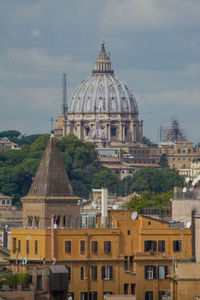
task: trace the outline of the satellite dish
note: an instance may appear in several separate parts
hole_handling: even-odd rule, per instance
[[[137,211],[136,211],[132,213],[131,218],[132,220],[136,220],[138,216],[138,215]]]
[[[183,189],[183,193],[184,193],[188,190],[187,189],[185,186]]]
[[[189,183],[190,179],[189,177],[186,177],[185,180],[186,183]]]
[[[199,180],[200,180],[200,175],[196,178]]]
[[[192,221],[190,221],[186,223],[186,227],[187,229],[191,228],[192,223],[190,222]]]
[[[117,206],[116,204],[112,206],[112,208],[113,210],[117,210],[118,208],[118,204]]]
[[[93,201],[92,203],[92,207],[93,209],[97,209],[98,208],[98,204],[97,201]]]

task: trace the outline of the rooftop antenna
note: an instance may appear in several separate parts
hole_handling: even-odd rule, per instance
[[[63,106],[62,104],[63,108],[63,114],[66,118],[68,109],[67,102],[67,78],[66,73],[63,73]]]
[[[50,119],[51,127],[51,132],[53,129],[53,120],[54,122],[52,115]]]

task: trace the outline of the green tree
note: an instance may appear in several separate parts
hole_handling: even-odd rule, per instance
[[[4,131],[0,132],[0,138],[2,138],[7,137],[8,139],[17,138],[22,134],[18,131],[14,130],[7,130],[9,131]]]
[[[103,188],[101,187],[108,188],[109,192],[115,193],[117,192],[117,188],[119,181],[116,175],[112,174],[109,170],[105,168],[102,168],[94,174],[92,181],[92,187],[95,188]]]
[[[159,162],[157,163],[163,168],[169,168],[168,161],[168,159],[166,153],[163,153],[160,158]]]
[[[154,143],[148,138],[144,136],[142,138],[142,143],[145,144],[150,147],[157,147],[159,146],[155,143]]]
[[[49,140],[50,135],[49,134],[45,134],[41,136],[36,140],[35,141],[30,147],[30,152],[35,152],[43,150],[43,152],[46,148]]]
[[[150,194],[148,191],[143,191],[140,196],[135,196],[126,204],[126,208],[129,210],[136,210],[137,212],[141,214],[144,208],[148,208],[150,207],[155,208],[159,208],[167,210],[168,208],[171,204],[170,200],[172,197],[172,191],[169,192],[156,195],[155,193]]]
[[[123,179],[121,183],[118,187],[118,191],[119,195],[125,195],[130,194],[134,192],[140,193],[144,191],[149,191],[150,193],[154,193],[153,192],[157,194],[167,192],[171,190],[173,190],[174,186],[183,186],[184,180],[184,176],[180,176],[175,170],[165,169],[160,170],[155,168],[152,168],[144,167],[135,172],[132,176],[127,177]]]

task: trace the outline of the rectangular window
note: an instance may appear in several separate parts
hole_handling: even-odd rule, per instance
[[[146,291],[145,294],[145,300],[153,300],[153,291]]]
[[[97,266],[91,266],[91,280],[97,280]]]
[[[145,252],[151,251],[156,252],[157,250],[157,241],[147,240],[149,241],[144,241],[144,248]]]
[[[134,295],[135,295],[135,284],[131,284],[131,294]]]
[[[180,240],[177,240],[173,241],[173,250],[174,252],[178,252],[182,251],[182,241]]]
[[[13,254],[15,252],[17,247],[16,248],[17,239],[15,238],[13,238]]]
[[[38,254],[38,242],[39,241],[35,240],[35,254]]]
[[[90,291],[90,300],[97,300],[97,292],[92,291],[91,293]]]
[[[85,253],[85,242],[86,241],[82,240],[80,242],[80,253],[83,254]]]
[[[102,266],[102,279],[104,279],[109,280],[113,278],[113,267],[111,266]]]
[[[156,277],[156,267],[154,266],[145,266],[145,279],[155,279]]]
[[[104,241],[104,253],[111,253],[111,241]]]
[[[130,268],[132,271],[133,267],[133,256],[130,256]]]
[[[128,293],[129,284],[125,283],[124,286],[124,295],[127,295]]]
[[[81,267],[80,272],[80,279],[83,280],[84,280],[84,267]]]
[[[29,254],[29,240],[26,240],[26,253]]]
[[[158,252],[165,252],[165,241],[164,240],[160,240],[159,242],[158,240]]]
[[[124,270],[128,270],[128,256],[125,256],[124,259]]]
[[[71,241],[65,241],[65,253],[71,253]]]
[[[87,292],[81,292],[80,295],[80,300],[87,300]]]
[[[18,240],[18,253],[22,252],[21,251],[21,240]]]
[[[166,266],[160,266],[159,265],[158,270],[159,279],[165,279],[168,274],[168,267]]]
[[[92,241],[91,243],[92,253],[96,254],[97,252],[98,254],[98,242],[96,241]]]

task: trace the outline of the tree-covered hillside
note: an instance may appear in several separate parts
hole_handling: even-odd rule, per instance
[[[172,190],[175,185],[182,185],[183,181],[183,177],[179,176],[174,170],[164,169],[160,170],[153,168],[142,168],[131,176],[126,177],[121,181],[107,169],[101,165],[97,158],[97,152],[93,143],[85,142],[80,140],[75,136],[71,134],[56,141],[61,152],[67,172],[75,194],[80,197],[87,198],[93,188],[108,187],[109,192],[121,196],[127,195],[133,192],[141,193],[145,191],[156,194],[165,193]],[[36,140],[34,134],[34,142],[30,143],[31,137],[27,139],[27,144],[22,145],[20,150],[10,150],[6,152],[0,152],[0,192],[14,197],[14,202],[19,202],[20,198],[27,194],[49,139],[49,134],[39,135]]]

